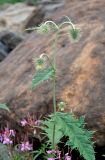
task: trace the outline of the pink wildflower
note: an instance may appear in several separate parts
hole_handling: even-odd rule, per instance
[[[53,150],[48,150],[47,153],[49,154],[53,154],[58,152],[54,150]]]
[[[29,143],[29,141],[25,142],[22,142],[20,146],[20,149],[23,153],[24,151],[28,151],[32,150],[32,144]]]
[[[71,160],[71,156],[68,155],[68,153],[65,154],[65,159],[63,160]]]
[[[3,143],[4,144],[12,144],[14,142],[8,137],[4,136]]]
[[[9,135],[15,137],[15,131],[14,130],[10,130],[10,131]]]
[[[0,134],[0,142],[3,142],[3,136],[4,135]]]
[[[5,130],[3,134],[2,135],[2,143],[5,144],[12,144],[13,142],[11,138],[12,136],[15,137],[15,133],[14,130],[10,130],[9,128],[5,128]]]
[[[24,119],[22,120],[20,121],[22,122],[20,122],[22,126],[25,126],[29,123]]]
[[[39,126],[41,122],[41,120],[36,120],[35,123],[35,125]]]
[[[48,150],[47,152],[48,154],[52,154],[53,152],[53,150]]]

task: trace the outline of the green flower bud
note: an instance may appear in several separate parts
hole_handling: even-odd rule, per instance
[[[44,23],[45,24],[41,24],[38,28],[37,26],[37,32],[41,34],[46,33],[48,33],[50,30],[50,26],[49,25]]]
[[[70,31],[70,36],[74,42],[75,41],[78,40],[79,34],[79,29],[75,28],[71,28]]]
[[[65,102],[59,102],[58,105],[60,111],[64,111],[65,106],[66,106]]]
[[[37,58],[39,59],[35,60],[35,66],[36,70],[40,70],[44,68],[45,64],[43,58]]]

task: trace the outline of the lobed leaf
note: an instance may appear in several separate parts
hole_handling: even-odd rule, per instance
[[[53,140],[53,136],[54,124],[55,126],[55,145],[58,144],[63,136],[67,136],[68,138],[68,140],[66,144],[70,146],[73,149],[77,149],[80,153],[80,155],[84,157],[85,160],[95,160],[94,148],[93,147],[93,142],[91,141],[93,133],[92,132],[85,129],[84,126],[84,118],[82,117],[79,119],[75,118],[71,113],[68,113],[56,112],[56,114],[52,114],[48,119],[43,122],[44,126],[43,129],[45,133],[48,138],[49,143],[51,143],[52,145]]]
[[[41,70],[39,70],[37,71],[35,76],[33,80],[32,81],[32,89],[33,89],[44,81],[50,79],[54,74],[54,69],[50,67],[49,68]]]
[[[80,153],[80,155],[84,157],[85,160],[95,160],[95,156],[94,151],[93,144],[91,140],[92,139],[92,135],[93,135],[91,131],[86,130],[84,127],[84,122],[83,118],[78,119],[74,118],[72,114],[68,113],[64,114],[66,115],[61,114],[61,116],[59,113],[59,115],[61,119],[61,124],[65,125],[65,129],[62,131],[64,131],[64,135],[69,137],[69,141],[68,139],[67,144],[68,145],[74,149],[77,149]],[[62,127],[64,128],[63,125]]]

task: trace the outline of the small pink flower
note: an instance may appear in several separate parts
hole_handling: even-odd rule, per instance
[[[54,150],[53,150],[48,150],[47,153],[49,154],[53,154],[58,152]]]
[[[48,158],[48,160],[55,160],[55,158]]]
[[[10,131],[9,135],[15,137],[15,131],[14,130],[10,130]]]
[[[4,137],[3,144],[12,144],[14,142],[8,137]]]
[[[48,154],[52,154],[53,152],[53,150],[48,150],[47,152]]]
[[[3,136],[4,135],[0,134],[0,142],[3,142]]]
[[[9,128],[5,128],[4,133],[2,135],[2,143],[4,144],[8,144],[6,145],[11,144],[13,144],[13,140],[11,139],[12,135],[14,138],[15,134],[14,130],[10,130]]]
[[[22,120],[20,121],[22,122],[20,122],[22,126],[25,126],[29,123],[24,119]]]
[[[39,126],[41,124],[41,120],[36,120],[35,123],[35,125]]]
[[[28,141],[26,142],[22,142],[20,146],[20,149],[23,153],[24,151],[28,151],[32,150],[32,143],[31,145]]]
[[[68,153],[65,154],[65,159],[63,160],[71,160],[71,155],[70,157]]]

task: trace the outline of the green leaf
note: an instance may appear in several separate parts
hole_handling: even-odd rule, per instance
[[[55,145],[59,143],[62,137],[64,136],[68,137],[68,140],[66,144],[70,146],[73,149],[77,149],[80,153],[80,155],[84,157],[85,160],[95,160],[94,148],[93,147],[93,142],[91,141],[93,133],[92,132],[85,129],[84,126],[84,118],[82,117],[79,119],[75,118],[71,113],[68,113],[56,112],[56,114],[52,114],[48,119],[43,122],[44,126],[43,128],[42,128],[48,138],[48,142],[52,145],[53,141],[53,136],[54,124],[55,126],[55,133],[54,137],[55,141]]]
[[[0,109],[3,109],[9,112],[10,112],[10,111],[6,104],[0,104]]]
[[[44,121],[43,122],[44,127],[42,128],[48,138],[48,144],[49,142],[52,146],[53,142],[53,132],[55,129],[55,135],[54,133],[55,136],[54,137],[55,145],[59,143],[61,138],[64,136],[63,132],[60,130],[62,129],[60,123],[59,125],[60,121],[59,117],[55,116],[51,116],[53,117],[50,117]]]
[[[65,136],[69,137],[69,141],[68,139],[67,144],[68,145],[73,149],[77,149],[80,153],[80,155],[84,157],[85,160],[95,160],[94,148],[93,147],[93,142],[91,141],[93,133],[92,132],[85,129],[84,127],[84,123],[83,118],[78,119],[74,118],[72,114],[68,113],[65,114],[61,113],[63,114],[58,113],[58,117],[59,115],[61,119],[61,124],[62,122],[65,127],[65,128],[62,126],[64,129],[63,128],[64,134]]]
[[[32,81],[32,89],[33,89],[44,81],[49,79],[50,78],[54,75],[54,69],[50,67],[50,68],[45,69],[41,70],[39,70],[37,71],[35,76],[33,80]]]

